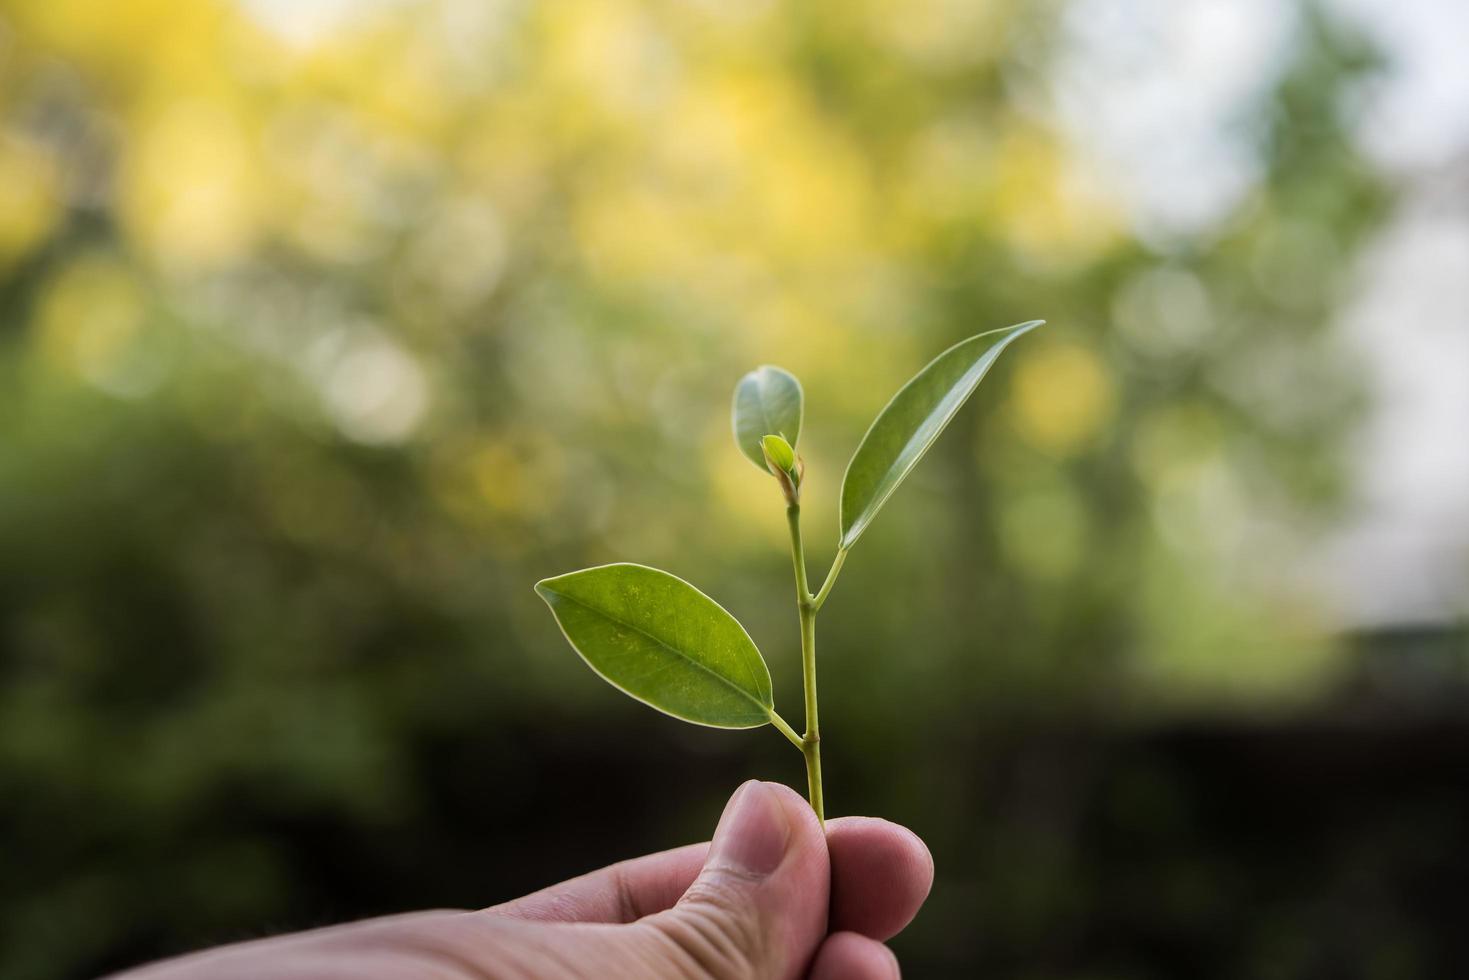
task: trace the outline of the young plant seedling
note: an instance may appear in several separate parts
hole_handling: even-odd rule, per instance
[[[804,754],[811,806],[824,821],[815,654],[815,620],[833,588],[848,553],[872,520],[956,414],[1009,343],[1044,322],[1036,320],[977,335],[948,348],[913,377],[878,414],[849,463],[841,487],[837,552],[822,585],[814,594],[809,590],[800,521],[800,494],[805,468],[797,451],[804,412],[802,388],[793,374],[767,365],[746,374],[736,385],[732,407],[734,438],[739,449],[753,464],[775,477],[785,501],[793,560],[800,630],[806,732],[798,734],[775,710],[768,667],[749,635],[731,614],[694,586],[667,572],[638,564],[614,563],[541,580],[534,589],[547,603],[570,644],[595,672],[630,696],[676,718],[711,727],[743,729],[771,724]]]

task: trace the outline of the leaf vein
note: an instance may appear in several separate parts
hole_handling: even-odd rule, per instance
[[[633,623],[612,614],[604,609],[562,592],[547,589],[559,597],[644,637],[710,676],[759,708],[762,715],[768,715],[767,705],[733,681],[690,656],[686,653]],[[743,662],[742,658],[743,665],[754,681],[756,679],[751,664]]]

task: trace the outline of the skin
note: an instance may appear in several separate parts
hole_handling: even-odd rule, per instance
[[[296,980],[500,980],[504,978],[623,978],[891,980],[900,976],[897,960],[883,942],[906,926],[927,896],[933,877],[932,857],[920,839],[902,827],[877,818],[847,817],[828,821],[825,833],[805,800],[784,785],[752,781],[740,786],[727,806],[712,841],[622,862],[502,905],[478,911],[432,911],[396,916],[209,950],[124,973],[125,980],[225,980],[265,978]]]

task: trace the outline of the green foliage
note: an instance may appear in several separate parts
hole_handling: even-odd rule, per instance
[[[681,720],[715,727],[745,729],[768,723],[773,707],[770,674],[757,648],[740,624],[713,600],[675,575],[641,565],[624,563],[591,568],[540,581],[534,588],[549,606],[570,643],[598,674],[632,697]]]
[[[735,440],[741,451],[752,463],[762,470],[767,467],[761,445],[763,438],[771,433],[780,436],[793,447],[798,444],[804,413],[803,391],[797,379],[790,373],[778,367],[765,365],[745,374],[736,385],[733,398],[732,419]]]
[[[767,431],[753,440],[765,468],[778,480],[787,504],[801,624],[807,731],[800,739],[774,711],[769,673],[753,641],[733,617],[696,588],[668,573],[637,564],[612,564],[542,580],[534,587],[550,607],[567,638],[595,672],[627,694],[677,718],[715,727],[750,728],[772,721],[806,756],[811,804],[824,817],[815,673],[814,618],[839,574],[846,551],[945,428],[1010,342],[1044,322],[1036,320],[969,338],[941,354],[909,381],[878,415],[852,459],[842,489],[842,535],[836,559],[819,594],[809,592],[799,517],[799,488],[804,469],[783,431],[798,436],[803,408],[800,383],[790,373],[766,365],[744,376],[736,386],[731,416],[738,446],[749,457],[748,439],[762,427]]]
[[[841,549],[849,549],[957,413],[1008,344],[1045,321],[1037,320],[967,338],[938,356],[904,386],[878,415],[851,459],[843,480],[840,513]]]

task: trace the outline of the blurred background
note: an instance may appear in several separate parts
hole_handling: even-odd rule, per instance
[[[489,904],[613,860],[706,837],[734,785],[752,775],[803,784],[801,760],[776,733],[696,730],[619,696],[579,663],[530,587],[537,578],[612,559],[652,563],[696,583],[743,620],[772,665],[778,705],[799,720],[798,646],[780,495],[732,445],[727,405],[734,380],[757,363],[782,364],[806,384],[807,543],[818,581],[834,549],[839,475],[868,422],[905,378],[956,339],[1037,316],[1051,325],[1014,346],[850,558],[819,626],[828,810],[901,820],[931,843],[939,874],[928,908],[895,944],[912,978],[1439,978],[1469,974],[1469,639],[1469,8],[1437,0],[856,0],[815,2],[424,0],[0,0],[0,977],[78,978],[208,944],[404,909]]]

